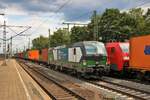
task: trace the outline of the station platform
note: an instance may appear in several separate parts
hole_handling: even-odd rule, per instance
[[[16,61],[15,59],[9,59],[5,61],[4,60],[0,60],[0,100],[51,100],[49,96],[45,93],[33,79],[26,73]]]

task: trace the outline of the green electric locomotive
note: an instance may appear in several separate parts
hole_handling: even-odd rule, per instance
[[[102,42],[94,41],[85,41],[81,42],[78,42],[73,44],[69,46],[59,46],[52,49],[49,49],[49,64],[50,64],[56,69],[63,70],[67,70],[72,72],[81,76],[99,76],[103,75],[103,73],[108,71],[109,67],[107,65],[107,54],[105,46]]]

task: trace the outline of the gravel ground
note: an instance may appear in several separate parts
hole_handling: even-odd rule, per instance
[[[150,92],[150,85],[147,85],[143,84],[130,81],[117,79],[113,78],[105,77],[103,77],[101,78],[107,81],[110,81],[116,83],[118,83],[122,85],[128,86],[134,88],[135,88],[146,91]]]
[[[81,86],[82,87],[83,87],[95,92],[95,96],[93,97],[97,98],[95,97],[102,98],[108,100],[115,100],[113,99],[118,100],[126,100],[128,99],[133,100],[133,98],[130,98],[119,93],[114,92],[110,90],[99,87],[86,82],[80,80],[76,78],[74,78],[70,76],[60,73],[56,72],[57,71],[53,71],[51,70],[46,68],[42,68],[42,70],[44,70],[47,74],[56,78],[61,81],[70,81],[74,83],[75,84],[76,82],[76,84]],[[35,63],[36,66],[41,67],[40,65],[36,65]],[[86,95],[88,95],[87,93]]]

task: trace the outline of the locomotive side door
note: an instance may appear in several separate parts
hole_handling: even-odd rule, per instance
[[[115,52],[115,47],[111,47],[110,52],[110,61],[113,62],[114,62]]]
[[[116,52],[116,48],[115,47],[111,47],[110,52],[110,59],[111,69],[113,70],[117,70],[117,63]]]
[[[78,62],[79,63],[81,59],[82,55],[81,48],[79,47],[74,48],[76,49],[75,62]]]
[[[74,48],[69,48],[69,61],[72,62],[80,62],[81,56],[82,58],[82,53],[80,47],[76,47]]]

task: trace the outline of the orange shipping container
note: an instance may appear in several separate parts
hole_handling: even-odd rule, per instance
[[[28,53],[28,59],[35,60],[39,60],[39,50],[29,50]]]
[[[129,63],[131,68],[137,69],[150,71],[150,35],[146,35],[148,36],[135,37],[130,40],[130,61]]]

